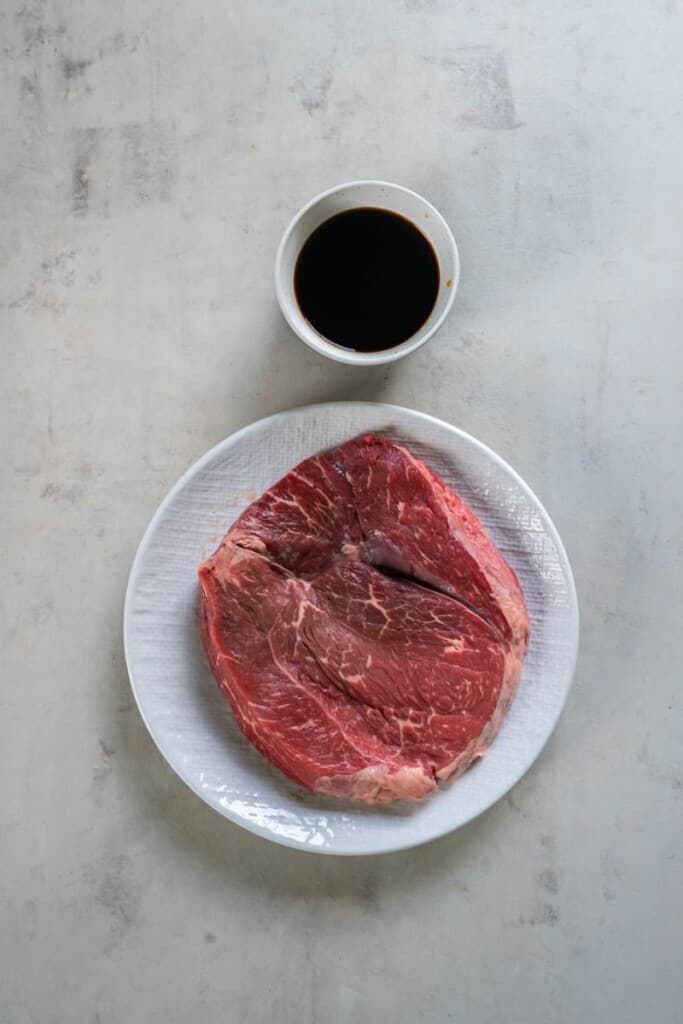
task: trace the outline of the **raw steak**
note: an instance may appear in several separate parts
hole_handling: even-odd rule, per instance
[[[420,798],[437,789],[437,781],[456,777],[488,749],[514,696],[529,636],[529,622],[519,582],[468,506],[433,471],[398,445],[371,436],[354,440],[329,453],[305,460],[249,507],[226,535],[218,551],[200,567],[202,637],[210,664],[243,732],[253,744],[288,776],[312,790],[371,803]]]

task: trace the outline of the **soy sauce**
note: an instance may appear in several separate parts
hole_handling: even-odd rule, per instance
[[[301,312],[316,331],[335,344],[361,352],[374,352],[391,348],[410,338],[427,320],[436,302],[440,278],[437,257],[429,241],[413,223],[398,214],[374,207],[361,207],[339,213],[321,224],[306,240],[297,259],[294,276],[294,289]]]

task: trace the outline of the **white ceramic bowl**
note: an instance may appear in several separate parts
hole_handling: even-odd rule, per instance
[[[380,181],[367,180],[342,184],[319,194],[298,212],[285,231],[277,252],[275,267],[275,284],[277,297],[284,316],[292,329],[305,343],[318,352],[334,360],[355,365],[376,365],[395,361],[416,350],[432,336],[443,322],[453,303],[459,282],[460,266],[458,250],[451,231],[441,214],[422,196],[402,186]],[[378,207],[401,215],[415,224],[431,243],[438,259],[440,277],[439,292],[432,312],[419,330],[404,342],[389,349],[373,352],[358,352],[332,343],[313,328],[298,306],[294,289],[294,274],[297,258],[305,241],[320,224],[336,214],[357,207]]]

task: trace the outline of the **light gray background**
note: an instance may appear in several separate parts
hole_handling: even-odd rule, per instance
[[[676,1022],[681,1014],[681,674],[679,665],[681,533],[681,206],[683,9],[678,0],[518,0],[500,4],[425,2],[80,3],[3,0],[0,33],[2,539],[0,741],[0,1018],[1,1024],[369,1021],[540,1024]],[[132,703],[120,645],[122,596],[135,547],[160,498],[191,461],[228,432],[269,412],[324,398],[380,399],[421,409],[463,426],[510,460],[548,505],[573,559],[584,619],[578,679],[560,726],[543,757],[507,800],[460,833],[416,851],[375,859],[327,860],[270,845],[224,822],[181,785],[158,756]],[[295,340],[280,318],[273,295],[272,264],[279,235],[297,207],[322,187],[362,176],[393,179],[423,192],[447,216],[461,247],[463,282],[454,311],[436,340],[391,369],[357,370],[324,361]]]

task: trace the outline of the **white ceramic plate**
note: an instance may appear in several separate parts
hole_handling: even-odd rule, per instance
[[[134,560],[125,601],[124,638],[129,675],[140,712],[161,753],[190,788],[222,815],[251,831],[282,844],[321,853],[372,854],[412,847],[452,831],[486,810],[515,784],[537,758],[559,718],[572,681],[578,646],[578,610],[572,573],[559,536],[542,505],[518,475],[490,449],[457,428],[421,413],[390,405],[354,402],[314,405],[268,417],[237,432],[209,451],[177,482],[152,519]],[[370,808],[317,796],[294,784],[273,767],[242,737],[205,661],[199,638],[197,568],[246,506],[302,459],[366,432],[380,433],[403,444],[434,468],[468,501],[521,579],[531,619],[532,637],[518,694],[493,746],[462,778],[419,805]]]

